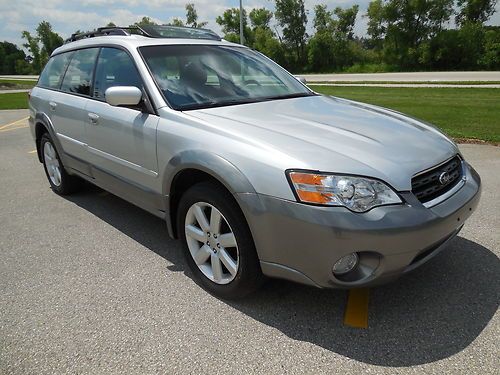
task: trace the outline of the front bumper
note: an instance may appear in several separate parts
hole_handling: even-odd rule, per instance
[[[251,229],[264,274],[320,287],[346,288],[372,286],[390,281],[426,262],[444,248],[448,241],[455,236],[478,205],[481,189],[480,176],[465,162],[466,182],[457,192],[441,203],[430,208],[424,207],[411,192],[400,193],[406,202],[400,205],[377,207],[366,213],[354,213],[342,207],[318,207],[257,194],[238,194],[237,197]],[[332,274],[332,267],[339,258],[353,252],[359,252],[360,263],[356,270],[340,279]]]

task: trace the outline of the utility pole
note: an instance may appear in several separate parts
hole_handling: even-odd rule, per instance
[[[240,18],[240,44],[244,44],[243,19],[243,11],[242,0],[239,1],[240,5],[240,12],[239,10]]]

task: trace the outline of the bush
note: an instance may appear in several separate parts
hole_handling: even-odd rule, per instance
[[[493,70],[500,69],[500,27],[494,27],[488,28],[484,36],[484,51],[483,55],[480,59],[479,62],[482,67],[486,69],[491,69]]]
[[[384,63],[375,63],[363,64],[357,63],[343,70],[343,72],[348,73],[376,73],[393,72],[397,72],[402,70],[397,66]]]

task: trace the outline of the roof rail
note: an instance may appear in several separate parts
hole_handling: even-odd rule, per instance
[[[83,39],[111,35],[117,35],[128,36],[132,34],[136,34],[152,38],[173,38],[196,39],[221,40],[221,37],[211,30],[207,29],[177,26],[163,25],[149,25],[145,26],[133,26],[125,27],[113,26],[101,27],[93,31],[82,33],[74,33],[64,43],[68,43]]]
[[[221,37],[213,31],[209,29],[201,28],[196,28],[184,26],[160,25],[145,25],[141,28],[152,37],[157,38],[169,38],[192,39],[200,39],[215,40],[220,41]]]
[[[101,27],[93,31],[88,32],[84,33],[76,33],[72,34],[70,38],[66,39],[64,43],[68,43],[83,39],[109,35],[118,35],[127,36],[133,34],[129,31],[134,31],[138,34],[148,37],[153,37],[139,26],[122,27],[116,26],[107,26],[105,27]]]

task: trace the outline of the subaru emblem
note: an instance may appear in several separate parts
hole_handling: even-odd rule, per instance
[[[445,185],[449,182],[450,178],[450,177],[449,173],[445,171],[446,172],[442,172],[439,177],[439,181],[441,185]]]

